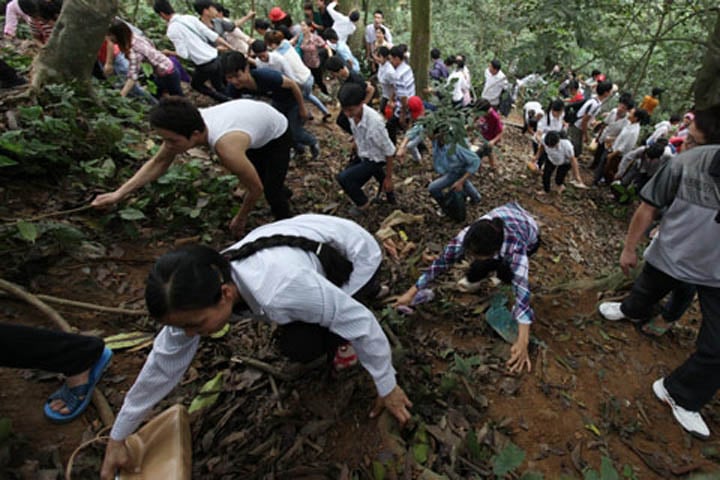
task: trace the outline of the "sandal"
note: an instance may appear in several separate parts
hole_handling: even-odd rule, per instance
[[[649,336],[657,337],[661,337],[667,333],[672,327],[672,323],[662,320],[662,324],[658,318],[654,318],[644,324],[640,328],[641,332]]]
[[[73,420],[83,413],[89,404],[92,398],[92,392],[109,363],[113,353],[109,348],[105,348],[101,356],[90,371],[89,376],[88,383],[74,387],[68,387],[66,383],[58,390],[50,395],[44,407],[44,415],[51,421],[55,423],[66,423]],[[62,400],[69,411],[68,415],[51,409],[50,403],[57,399]]]

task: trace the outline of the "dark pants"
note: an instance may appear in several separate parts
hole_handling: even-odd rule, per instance
[[[218,56],[213,61],[200,65],[196,66],[195,70],[192,76],[191,87],[200,93],[210,97],[219,102],[224,102],[230,100],[228,96],[222,93],[225,89],[225,81]],[[214,88],[209,88],[204,83],[209,80]]]
[[[91,368],[98,360],[102,354],[104,347],[104,343],[101,338],[66,333],[57,331],[4,323],[0,323],[0,366],[14,368],[22,368],[39,369],[71,376],[79,374]]]
[[[544,192],[550,192],[550,186],[553,173],[557,170],[555,177],[555,181],[556,185],[560,186],[564,184],[565,178],[571,167],[571,164],[565,164],[558,166],[554,165],[551,161],[547,160],[544,163],[543,175],[542,179]]]
[[[321,66],[316,68],[311,68],[310,70],[313,76],[314,80],[314,84],[320,88],[321,92],[325,94],[325,95],[329,95],[329,92],[326,85],[325,86],[323,75],[323,70]]]
[[[18,76],[14,68],[13,68],[0,58],[0,88],[9,88],[21,85],[27,83],[24,79]]]
[[[349,342],[328,329],[317,324],[296,321],[291,323],[279,326],[277,336],[278,347],[283,354],[294,361],[307,363],[325,354],[329,361],[333,358],[338,347]],[[380,269],[378,268],[372,277],[352,298],[366,305],[375,299],[381,288],[380,279]]]
[[[379,182],[381,189],[385,178],[385,174],[386,162],[376,162],[365,159],[360,159],[360,161],[352,164],[337,175],[337,179],[343,189],[355,204],[360,207],[365,205],[369,201],[362,188],[369,179],[373,177]]]
[[[594,153],[592,165],[591,163],[590,168],[594,169],[600,164],[601,160],[606,153],[605,142],[598,141],[597,147]]]
[[[386,122],[386,128],[389,137],[394,146],[396,144],[397,138],[398,133],[402,130],[399,118],[394,115]]]
[[[292,138],[289,128],[282,136],[257,149],[251,149],[247,151],[247,156],[255,168],[262,182],[266,199],[276,220],[287,218],[291,217],[289,202],[291,192],[285,185],[285,179],[287,174],[290,155],[290,149],[292,145]]]
[[[698,297],[703,318],[696,342],[696,351],[680,366],[666,378],[664,384],[666,389],[677,404],[690,411],[698,411],[710,401],[720,386],[720,288],[696,285]],[[651,317],[659,301],[670,292],[683,287],[685,283],[666,274],[646,262],[643,270],[633,286],[630,295],[622,303],[621,310],[627,316],[634,319],[647,319]]]
[[[295,149],[302,152],[306,146],[308,147],[317,144],[317,139],[308,131],[304,128],[302,119],[299,112],[299,106],[295,101],[290,105],[282,105],[273,103],[273,106],[287,118]]]
[[[155,96],[159,98],[166,94],[174,96],[184,96],[181,85],[180,74],[176,68],[171,74],[160,76],[154,75],[153,80],[157,87],[157,92]]]

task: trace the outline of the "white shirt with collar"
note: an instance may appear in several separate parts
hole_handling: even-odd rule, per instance
[[[351,342],[356,351],[360,362],[370,374],[381,397],[389,394],[396,385],[395,371],[392,365],[390,345],[373,313],[351,296],[368,282],[380,265],[382,254],[379,246],[371,234],[352,221],[336,217],[308,214],[258,227],[231,248],[236,248],[255,239],[279,233],[302,236],[313,240],[331,244],[352,261],[354,267],[349,281],[341,287],[335,286],[326,279],[319,261],[315,255],[297,248],[279,247],[261,250],[249,257],[231,263],[232,278],[241,295],[256,316],[282,324],[297,321],[319,324]],[[152,410],[179,382],[190,365],[199,345],[200,336],[187,337],[181,328],[165,326],[156,337],[153,347],[141,371],[127,395],[111,432],[111,438],[122,441],[133,432]]]
[[[595,119],[600,110],[602,106],[602,102],[596,97],[592,97],[585,102],[580,108],[577,113],[577,119],[574,124],[578,129],[582,129],[582,125],[583,119],[585,115],[589,115],[589,122]]]
[[[386,158],[395,154],[395,146],[390,139],[383,119],[378,112],[364,104],[363,109],[362,117],[359,123],[355,122],[354,118],[349,118],[352,134],[357,147],[357,153],[360,158],[364,158],[377,163],[386,162]]]
[[[631,151],[635,146],[638,140],[640,131],[640,125],[638,121],[634,123],[628,123],[622,130],[615,140],[612,146],[612,152],[619,152],[624,155]]]
[[[173,14],[168,23],[166,34],[173,44],[176,52],[182,58],[190,61],[196,66],[208,63],[216,59],[218,55],[218,51],[214,46],[210,44],[215,42],[219,35],[205,25],[196,17],[189,15],[185,15]]]
[[[376,40],[376,27],[374,22],[366,26],[364,35],[365,43],[370,44],[374,44]],[[383,24],[381,27],[385,33],[385,38],[388,43],[392,45],[392,36],[391,32],[389,28]]]
[[[485,71],[485,84],[482,92],[481,97],[487,100],[493,106],[497,106],[499,102],[501,94],[507,83],[506,75],[500,70],[494,75],[491,73],[489,67]]]
[[[256,66],[259,68],[269,68],[278,72],[294,81],[294,71],[284,56],[274,51],[268,51],[268,62],[263,61],[258,57],[255,58]]]
[[[378,82],[381,87],[382,97],[387,99],[391,98],[395,91],[395,85],[397,81],[397,75],[395,69],[388,59],[382,64],[378,66]]]

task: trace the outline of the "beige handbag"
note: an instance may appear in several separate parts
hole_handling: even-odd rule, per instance
[[[144,426],[136,433],[131,435],[125,441],[131,456],[140,467],[140,473],[129,473],[122,471],[115,477],[124,480],[144,480],[159,479],[190,480],[192,467],[192,451],[189,415],[185,407],[178,404],[169,408],[153,419]]]

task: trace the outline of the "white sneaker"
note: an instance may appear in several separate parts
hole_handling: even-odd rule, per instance
[[[676,420],[684,429],[693,435],[703,439],[709,438],[710,432],[700,413],[687,410],[677,405],[664,386],[664,378],[660,378],[654,382],[652,387],[655,395],[659,400],[664,402],[669,405]]]
[[[626,318],[621,309],[621,302],[604,302],[599,305],[598,309],[600,314],[607,320],[612,321],[617,321]]]
[[[458,281],[457,286],[458,289],[463,292],[470,293],[476,292],[482,288],[482,280],[477,282],[469,282],[466,276],[462,278],[462,279]]]

